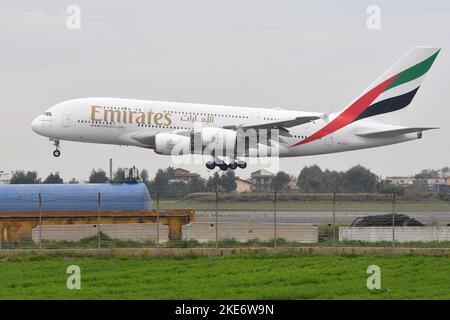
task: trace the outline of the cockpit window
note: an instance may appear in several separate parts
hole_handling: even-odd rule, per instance
[[[50,112],[44,112],[43,115],[48,116],[52,116],[52,113]]]

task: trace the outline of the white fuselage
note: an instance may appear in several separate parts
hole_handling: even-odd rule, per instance
[[[123,99],[113,98],[88,98],[65,101],[52,107],[32,122],[32,127],[38,134],[48,137],[52,140],[63,140],[94,143],[121,145],[129,145],[147,148],[153,148],[148,144],[140,142],[132,137],[139,133],[154,135],[161,133],[173,133],[191,131],[207,127],[219,128],[233,126],[238,127],[249,123],[274,122],[297,117],[316,116],[320,118],[311,122],[289,128],[289,136],[283,137],[284,142],[279,152],[279,157],[290,157],[340,152],[374,147],[398,143],[419,138],[418,133],[410,133],[388,138],[373,138],[361,137],[355,134],[373,131],[395,129],[400,127],[386,124],[367,119],[356,121],[320,139],[296,146],[292,146],[315,133],[335,118],[338,114],[331,114],[327,116],[320,113],[261,108],[235,107],[216,105]]]

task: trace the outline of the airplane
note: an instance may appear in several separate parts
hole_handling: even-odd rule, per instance
[[[31,128],[38,134],[49,138],[55,146],[54,157],[60,157],[60,140],[131,146],[153,149],[157,154],[168,155],[202,154],[212,158],[205,165],[211,170],[217,167],[222,170],[244,168],[248,165],[242,158],[249,157],[292,157],[334,153],[390,145],[422,138],[423,131],[439,128],[429,127],[406,127],[386,122],[386,117],[408,106],[412,101],[429,69],[440,52],[440,48],[428,47],[414,47],[348,105],[340,111],[332,113],[310,112],[301,111],[171,102],[110,98],[87,98],[64,101],[53,106],[32,121]]]

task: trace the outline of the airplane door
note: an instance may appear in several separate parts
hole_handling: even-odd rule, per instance
[[[62,117],[62,126],[65,127],[69,127],[70,125],[71,115],[69,114],[64,114]]]
[[[259,122],[261,119],[260,114],[258,113],[253,113],[253,121],[255,122]]]

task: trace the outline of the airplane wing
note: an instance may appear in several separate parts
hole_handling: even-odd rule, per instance
[[[252,123],[246,124],[239,126],[225,126],[222,128],[229,129],[239,129],[237,128],[246,129],[270,129],[274,128],[279,129],[287,128],[304,124],[321,118],[317,116],[305,116],[303,117],[299,117],[277,121],[263,121]]]
[[[296,126],[310,122],[321,118],[317,116],[305,116],[303,117],[299,117],[278,121],[261,121],[261,122],[245,124],[240,126],[224,126],[223,128],[232,130],[243,129],[247,130],[248,129],[279,129],[280,140],[284,142],[281,136],[291,136],[286,128]],[[154,146],[155,142],[155,137],[156,133],[144,132],[139,132],[132,135],[131,136],[133,139],[145,145],[150,146]],[[188,136],[196,132],[196,130],[181,130],[172,132],[173,134],[182,135]]]
[[[380,131],[364,132],[360,133],[356,133],[357,136],[359,136],[367,138],[388,138],[393,137],[404,134],[413,133],[417,132],[420,133],[427,130],[439,129],[440,128],[432,127],[418,127],[414,128],[404,128],[388,130]]]

